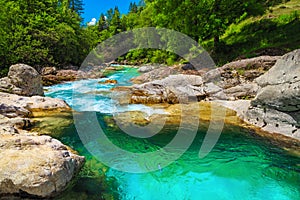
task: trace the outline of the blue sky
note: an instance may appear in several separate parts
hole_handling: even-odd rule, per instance
[[[82,16],[84,19],[84,23],[91,21],[92,18],[96,18],[98,20],[101,13],[103,13],[105,14],[108,9],[113,8],[117,5],[121,13],[127,13],[129,8],[130,2],[139,2],[139,0],[83,0],[84,6],[84,13]]]

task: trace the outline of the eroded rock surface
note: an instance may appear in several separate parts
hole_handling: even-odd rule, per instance
[[[1,92],[5,92],[15,94],[26,96],[31,96],[38,95],[43,96],[44,94],[42,85],[41,81],[41,77],[37,71],[33,68],[28,65],[22,64],[15,64],[17,65],[12,65],[9,69],[8,76],[1,79],[0,80],[0,90]]]
[[[256,79],[256,81],[260,87],[260,88],[256,97],[251,103],[252,106],[250,107],[245,116],[245,120],[269,132],[273,132],[280,133],[287,136],[300,139],[300,67],[300,50],[296,50],[285,55],[280,59],[277,62],[268,72]]]
[[[70,107],[62,100],[39,96],[33,96],[33,87],[23,88],[22,84],[17,85],[17,82],[22,80],[29,84],[26,78],[20,79],[24,74],[29,77],[37,72],[30,67],[26,66],[23,68],[30,71],[21,71],[15,72],[16,68],[11,66],[9,76],[4,80],[12,80],[13,86],[9,85],[3,86],[6,88],[19,88],[22,95],[25,91],[28,96],[22,96],[10,93],[0,92],[0,164],[1,168],[0,173],[0,196],[9,199],[24,195],[27,197],[52,197],[62,192],[84,163],[84,157],[77,155],[65,145],[49,136],[39,136],[39,133],[29,131],[36,120],[32,118],[40,112],[44,115],[50,112],[54,112],[59,113],[63,111],[70,112]],[[40,83],[40,77],[33,81]]]
[[[12,118],[13,117],[28,117],[32,116],[32,113],[35,112],[43,111],[44,112],[54,110],[70,110],[70,108],[65,101],[48,97],[35,96],[31,97],[26,97],[13,94],[6,93],[0,92],[0,114],[4,115],[4,116]]]
[[[54,195],[63,190],[78,171],[84,163],[84,158],[73,153],[65,146],[57,140],[54,139],[48,136],[36,136],[22,135],[0,134],[0,163],[1,167],[0,176],[0,194],[13,194],[26,193],[30,195],[41,197],[49,197]]]
[[[253,80],[260,76],[270,69],[280,57],[276,56],[262,56],[256,58],[246,59],[229,63],[219,68],[210,70],[193,70],[189,69],[188,71],[194,71],[193,75],[189,74],[184,70],[168,67],[154,69],[149,72],[145,73],[138,77],[132,79],[133,82],[142,85],[134,85],[131,89],[131,103],[138,103],[154,104],[161,103],[173,103],[186,102],[183,99],[194,97],[199,100],[226,100],[249,99],[254,98],[258,91],[259,85]],[[191,77],[196,77],[201,82],[194,83],[191,79]]]

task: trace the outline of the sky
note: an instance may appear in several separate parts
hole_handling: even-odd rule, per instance
[[[82,15],[82,16],[84,19],[84,23],[90,22],[92,21],[96,22],[93,20],[92,19],[94,18],[99,19],[101,13],[103,13],[105,14],[108,9],[116,7],[117,5],[119,9],[122,14],[124,14],[128,13],[130,2],[134,2],[138,3],[140,1],[138,0],[83,0],[84,6],[84,12]]]

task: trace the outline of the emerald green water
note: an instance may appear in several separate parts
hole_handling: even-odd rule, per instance
[[[177,160],[170,165],[162,169],[158,166],[157,171],[140,174],[128,173],[109,168],[98,160],[83,146],[74,124],[67,128],[58,137],[61,141],[76,150],[82,155],[86,157],[86,164],[69,189],[56,199],[103,199],[142,200],[190,200],[231,200],[235,199],[274,200],[300,200],[300,158],[290,154],[284,150],[272,144],[266,139],[259,137],[249,130],[226,124],[220,138],[210,154],[202,159],[198,158],[198,153],[209,124],[201,121],[195,140],[187,151]],[[110,109],[113,102],[107,104],[109,97],[102,94],[96,97],[98,104],[103,103],[107,112],[103,112],[103,107],[98,107],[97,118],[106,135],[114,144],[127,151],[140,153],[153,152],[163,147],[175,137],[178,127],[174,126],[167,126],[153,137],[144,139],[132,137],[121,131],[113,121]],[[50,87],[47,96],[59,97],[70,101],[70,83]],[[92,98],[82,93],[82,98],[89,107],[84,107],[80,104],[72,104],[73,108],[79,111],[86,111],[90,112],[96,110],[89,110],[93,104]],[[129,70],[112,75],[122,84],[126,85],[129,78],[124,78],[124,74],[135,75],[136,71]],[[136,105],[127,109],[147,110],[150,114],[157,111],[142,105]],[[115,165],[122,163],[125,158],[121,155],[114,159]],[[166,159],[159,157],[149,157],[147,162],[156,162],[161,159]],[[87,119],[80,122],[93,127],[93,123]],[[100,91],[114,86],[97,86]],[[88,84],[91,89],[95,89],[92,79]],[[97,141],[100,146],[101,141]]]
[[[69,145],[87,158],[87,163],[77,182],[74,187],[68,190],[61,199],[71,199],[75,197],[78,199],[155,199],[211,199],[215,200],[222,199],[257,199],[295,200],[300,199],[300,158],[291,155],[262,138],[255,136],[247,130],[232,126],[226,126],[223,131],[221,137],[211,153],[203,159],[199,159],[198,154],[203,139],[206,133],[206,123],[202,122],[196,138],[191,146],[180,159],[167,167],[150,173],[140,174],[127,173],[114,170],[109,168],[105,170],[106,167],[98,161],[86,150],[82,144],[74,126],[69,127],[60,138],[65,143]],[[106,132],[107,137],[115,144],[129,151],[142,153],[156,150],[167,144],[175,135],[177,131],[177,127],[166,127],[160,133],[153,137],[148,139],[139,139],[131,137],[119,130],[114,126],[107,126],[103,115],[98,114],[98,118]],[[158,158],[148,158],[150,163],[152,159],[160,159]],[[116,159],[116,164],[121,158]]]

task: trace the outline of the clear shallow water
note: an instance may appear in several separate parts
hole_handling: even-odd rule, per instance
[[[181,158],[165,168],[150,173],[136,174],[121,172],[105,166],[86,150],[77,133],[74,124],[66,129],[59,138],[63,142],[73,148],[86,157],[87,161],[77,180],[59,199],[103,199],[144,200],[177,200],[190,199],[219,200],[244,199],[265,200],[300,200],[300,158],[290,155],[285,151],[273,145],[266,140],[255,135],[247,129],[226,125],[217,144],[208,156],[200,160],[198,156],[199,150],[206,132],[208,124],[202,121],[197,135],[193,143]],[[99,96],[97,102],[102,105],[106,105],[105,109],[97,106],[92,97],[82,95],[82,101],[94,104],[97,109],[86,109],[90,111],[98,111],[97,118],[107,137],[116,145],[128,151],[142,153],[155,151],[166,145],[176,134],[179,127],[166,127],[158,134],[150,138],[144,139],[134,138],[121,131],[113,121],[111,114],[114,101],[109,105],[104,104],[109,100],[108,96]],[[62,98],[72,103],[70,83],[50,87],[47,95]],[[127,69],[120,74],[115,74],[113,79],[124,78],[118,83],[126,85],[130,76],[136,76],[136,71]],[[103,85],[98,85],[98,80],[87,80],[88,87],[79,91],[91,91],[95,89],[103,89]],[[71,104],[75,110],[84,111],[82,104]],[[155,157],[148,157],[147,161],[152,162],[165,158]],[[140,105],[130,108],[142,110],[151,109]],[[115,158],[116,166],[123,157]],[[83,123],[93,126],[87,118]],[[106,85],[105,87],[113,87],[113,85]],[[97,145],[102,145],[100,140]]]

